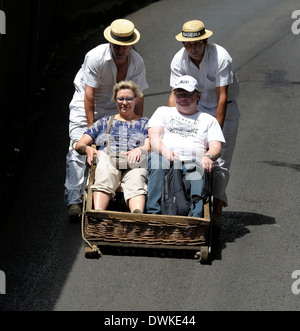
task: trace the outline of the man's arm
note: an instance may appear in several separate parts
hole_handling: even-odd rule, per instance
[[[149,136],[151,148],[151,151],[160,154],[168,160],[172,162],[174,161],[174,158],[178,158],[179,160],[179,156],[173,151],[168,149],[164,144],[162,140],[164,133],[164,127],[154,127],[149,129]]]
[[[88,128],[92,126],[94,123],[95,101],[95,97],[96,89],[86,85],[85,88],[85,96],[84,101]]]
[[[140,98],[140,99],[138,103],[135,107],[135,114],[141,117],[143,117],[144,107],[144,97]]]
[[[175,95],[173,91],[173,87],[172,90],[172,91],[169,98],[168,106],[171,107],[175,107],[176,105],[176,99]]]
[[[218,104],[216,114],[216,118],[220,125],[223,130],[227,109],[227,104],[228,86],[224,86],[222,87],[217,87],[216,90],[217,95],[218,99]]]
[[[222,143],[218,141],[212,141],[210,142],[209,143],[209,148],[205,155],[202,159],[202,164],[204,169],[210,173],[213,169],[214,165],[214,162],[221,156],[222,152]]]

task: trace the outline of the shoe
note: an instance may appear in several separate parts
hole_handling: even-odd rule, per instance
[[[139,209],[135,209],[130,213],[135,213],[142,214],[142,211]]]
[[[78,204],[72,204],[74,205],[70,205],[68,209],[68,215],[70,219],[79,218],[81,213],[82,213],[82,209],[80,205]]]

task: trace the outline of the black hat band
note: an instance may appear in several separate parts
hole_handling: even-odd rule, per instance
[[[206,32],[205,28],[200,31],[196,32],[188,32],[182,31],[183,38],[184,37],[189,38],[193,38],[200,37],[206,34]]]
[[[126,42],[132,40],[134,35],[134,33],[131,35],[127,37],[121,37],[116,35],[112,32],[111,31],[111,36],[114,40],[122,42]]]

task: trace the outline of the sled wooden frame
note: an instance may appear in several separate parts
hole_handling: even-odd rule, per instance
[[[82,223],[82,236],[85,247],[85,257],[89,259],[97,259],[103,256],[100,247],[112,247],[135,248],[159,250],[169,250],[194,251],[194,257],[201,262],[207,262],[211,250],[212,224],[211,220],[212,212],[212,208],[211,195],[204,204],[204,218],[198,218],[183,216],[156,215],[144,214],[133,214],[128,212],[104,211],[97,211],[93,210],[93,194],[91,188],[94,182],[95,176],[96,162],[94,161],[90,169],[90,176],[83,202]]]

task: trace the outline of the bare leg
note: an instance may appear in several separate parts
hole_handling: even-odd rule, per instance
[[[93,196],[94,204],[94,208],[95,210],[99,209],[106,210],[108,207],[110,200],[110,195],[107,194],[102,192],[96,191]]]
[[[129,208],[131,212],[136,211],[136,212],[139,211],[142,213],[144,213],[146,201],[145,197],[142,195],[130,199],[129,202]]]

